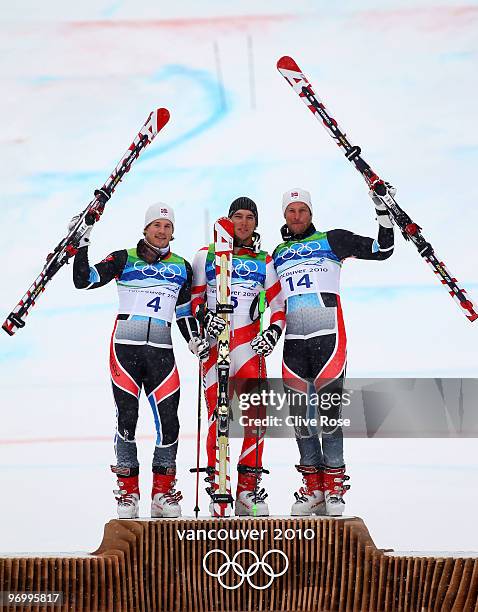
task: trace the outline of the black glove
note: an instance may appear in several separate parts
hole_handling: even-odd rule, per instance
[[[265,357],[269,356],[276,345],[281,335],[281,331],[279,327],[273,324],[261,333],[260,333],[250,342],[251,346],[256,353]]]
[[[204,327],[209,336],[216,338],[223,332],[226,326],[226,323],[222,317],[220,317],[210,310],[206,310],[204,316]]]

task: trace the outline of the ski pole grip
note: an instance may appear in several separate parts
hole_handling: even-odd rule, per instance
[[[259,294],[259,304],[258,309],[259,307],[259,312],[261,315],[265,312],[266,306],[266,294],[265,290],[261,290]]]
[[[260,332],[262,332],[263,324],[263,315],[265,311],[266,307],[266,293],[264,289],[259,292],[258,313],[259,311],[260,321]]]

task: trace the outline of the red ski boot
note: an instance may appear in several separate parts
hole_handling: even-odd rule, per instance
[[[237,492],[235,504],[235,516],[269,516],[269,509],[265,500],[268,494],[266,493],[264,488],[259,489],[262,473],[270,473],[262,468],[251,467],[244,465],[238,465],[238,479]]]
[[[151,517],[156,518],[175,518],[181,516],[181,508],[178,502],[182,500],[182,495],[180,491],[176,492],[174,489],[176,482],[176,468],[155,468],[162,473],[153,473],[152,503],[151,506]]]
[[[118,490],[114,490],[115,498],[117,502],[117,511],[119,519],[131,519],[138,518],[139,514],[139,502],[140,496],[138,478],[138,474],[134,475],[129,474],[135,469],[124,467],[111,466],[111,471],[117,475],[117,480]]]
[[[295,465],[296,469],[302,474],[304,486],[299,489],[299,492],[294,493],[296,500],[291,509],[291,516],[310,516],[314,514],[322,516],[325,512],[325,504],[323,488],[323,473],[322,468],[313,466]]]

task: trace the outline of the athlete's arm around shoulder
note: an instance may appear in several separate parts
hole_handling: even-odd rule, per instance
[[[126,249],[116,251],[110,254],[101,261],[93,266],[90,266],[88,259],[88,246],[80,247],[74,259],[73,270],[73,279],[75,287],[79,289],[92,289],[104,286],[113,279],[121,275],[126,264],[128,254]]]

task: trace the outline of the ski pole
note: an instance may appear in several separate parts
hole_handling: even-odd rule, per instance
[[[201,427],[201,421],[202,377],[202,362],[199,358],[198,377],[198,387],[197,410],[197,438],[196,461],[196,483],[195,506],[194,510],[196,519],[198,518],[198,514],[200,510],[199,505],[199,493],[200,451]]]
[[[256,410],[256,441],[255,458],[256,478],[254,494],[253,516],[257,517],[257,502],[258,480],[257,476],[259,457],[259,427],[257,423],[259,419],[259,403],[257,403]],[[260,325],[260,332],[262,335],[263,327],[263,317],[266,306],[266,293],[263,288],[259,293],[258,309]],[[258,388],[260,393],[262,377],[262,368],[263,356],[259,354],[258,383]]]

